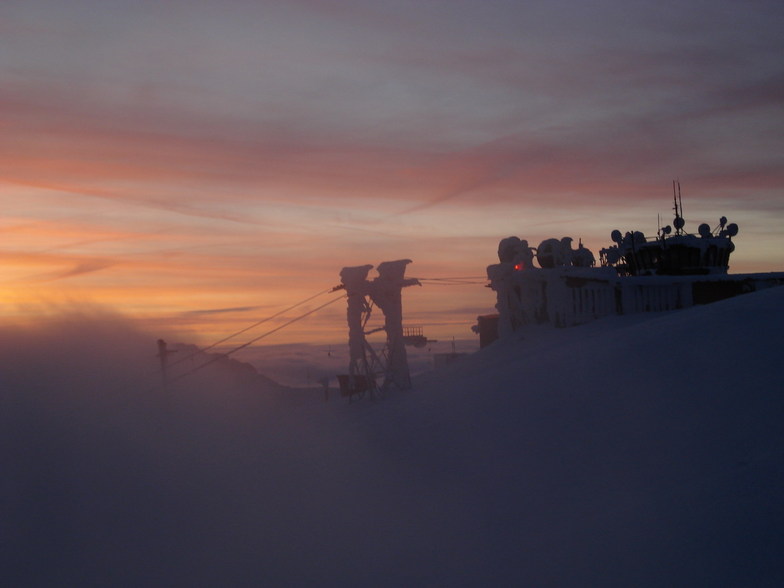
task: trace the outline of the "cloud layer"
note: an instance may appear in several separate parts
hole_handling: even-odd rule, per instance
[[[70,1],[5,2],[2,11],[0,177],[1,299],[10,304],[35,296],[61,299],[85,296],[161,318],[199,309],[275,305],[333,284],[341,267],[406,257],[442,276],[483,274],[499,239],[514,233],[533,241],[568,234],[598,251],[613,228],[655,230],[655,214],[669,215],[670,180],[682,180],[688,222],[700,223],[725,214],[740,225],[736,270],[782,269],[784,244],[775,236],[783,220],[784,48],[778,28],[783,9],[777,4],[604,2],[589,9],[580,3],[364,2],[169,2],[165,3]]]

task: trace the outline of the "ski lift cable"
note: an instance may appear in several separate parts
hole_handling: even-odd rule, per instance
[[[342,294],[321,305],[270,330],[224,353],[217,355],[209,360],[169,380],[169,383],[173,383],[190,375],[245,348],[258,341],[326,307],[346,297]]]
[[[330,288],[321,291],[278,312],[254,323],[186,356],[180,358],[168,367],[173,367],[213,348],[250,330],[259,326],[327,293],[334,292],[336,288]],[[342,293],[341,295],[271,330],[266,332],[227,352],[219,355],[172,379],[170,383],[188,376],[217,361],[251,345],[256,342],[332,304],[345,297]],[[434,285],[469,285],[482,284],[486,283],[486,278],[477,276],[460,276],[462,277],[422,278],[416,278],[420,281],[428,282]],[[370,311],[365,321],[369,320]],[[483,280],[481,282],[473,280]],[[372,304],[368,310],[372,309]]]
[[[171,364],[172,367],[192,358],[238,336],[304,304],[324,294],[335,291],[335,288],[331,288],[323,290],[276,313],[258,321],[207,346],[199,349],[195,352],[189,355],[180,358]],[[418,280],[428,282],[439,282],[435,285],[446,285],[483,284],[486,280],[485,278],[476,276],[467,276],[463,277],[433,278],[417,278]],[[468,282],[463,280],[484,280],[481,282]]]
[[[265,337],[274,333],[332,304],[340,300],[345,298],[345,294],[340,295],[313,309],[312,309],[301,315],[292,319],[285,323],[261,335],[256,337],[226,353],[225,355],[229,355],[246,347]]]
[[[446,280],[457,280],[466,279],[470,280],[477,279],[485,279],[485,276],[453,276],[451,277],[425,278],[416,278],[414,279],[423,280],[433,281]]]
[[[213,343],[190,354],[181,358],[169,365],[172,367],[190,359],[246,332],[300,306],[316,298],[332,291],[332,289],[328,289],[319,292],[293,305],[265,318],[258,321]]]
[[[420,281],[433,282],[464,282],[480,280],[484,280],[488,279],[484,276],[458,276],[456,277],[449,277],[427,278],[414,278]]]
[[[462,276],[458,277],[425,278],[415,278],[421,282],[429,283],[431,285],[474,285],[486,283],[487,278],[482,276]]]
[[[458,281],[450,282],[445,281],[441,282],[432,283],[428,282],[423,282],[427,285],[432,286],[471,286],[482,285],[486,284],[486,281],[480,282],[478,281],[474,282],[462,281]]]

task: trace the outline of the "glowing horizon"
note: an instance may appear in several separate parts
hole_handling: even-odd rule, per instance
[[[410,277],[483,276],[501,238],[516,235],[532,242],[569,235],[595,252],[608,245],[612,229],[655,231],[657,214],[669,223],[672,178],[681,180],[688,231],[723,215],[740,225],[731,272],[784,271],[784,145],[782,97],[784,46],[777,26],[783,9],[771,1],[742,9],[724,1],[707,8],[689,1],[674,8],[611,2],[592,8],[564,1],[538,7],[502,2],[479,6],[467,1],[418,4],[340,0],[331,3],[250,1],[144,4],[121,1],[109,8],[96,0],[11,2],[0,8],[0,130],[0,311],[7,321],[44,314],[53,306],[94,304],[140,319],[155,329],[209,343],[338,283],[340,268],[408,257]],[[493,294],[480,285],[448,288],[431,285],[404,292],[405,323],[430,326],[432,336],[467,338],[477,314],[493,311]],[[345,308],[337,303],[268,340],[336,342],[345,339]]]

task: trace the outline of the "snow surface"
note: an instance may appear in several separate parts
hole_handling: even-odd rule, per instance
[[[392,395],[382,402],[322,402],[318,396],[276,387],[233,364],[217,364],[162,391],[155,368],[154,339],[118,317],[71,315],[36,329],[0,329],[2,510],[0,554],[5,586],[75,586],[784,586],[784,449],[781,351],[784,347],[784,288],[776,288],[709,305],[668,313],[609,318],[570,329],[529,329],[518,339],[500,341],[454,365],[416,378],[413,390]]]

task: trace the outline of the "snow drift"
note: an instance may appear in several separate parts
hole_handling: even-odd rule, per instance
[[[2,567],[7,585],[354,585],[399,586],[432,585],[617,586],[780,585],[784,580],[781,491],[784,480],[780,354],[784,330],[784,289],[779,288],[673,313],[611,318],[573,329],[528,331],[519,339],[501,341],[447,369],[417,378],[413,390],[378,403],[294,402],[295,393],[230,369],[199,372],[164,391],[159,387],[153,338],[120,319],[82,316],[39,329],[0,331],[0,384],[2,388]]]

